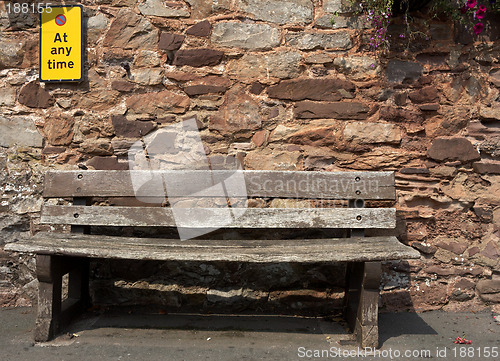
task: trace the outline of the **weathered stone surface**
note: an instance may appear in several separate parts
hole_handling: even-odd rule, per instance
[[[302,56],[300,53],[291,51],[283,51],[269,54],[246,54],[240,59],[230,62],[227,67],[227,70],[229,74],[235,77],[250,78],[263,78],[274,77],[283,79],[297,77],[300,73],[300,61],[302,60]]]
[[[500,157],[500,137],[496,136],[498,137],[493,136],[481,143],[480,142],[479,148],[481,152],[482,153],[487,154],[493,157]]]
[[[281,139],[289,143],[315,147],[330,147],[336,143],[337,141],[335,130],[337,126],[336,122],[332,122],[331,120],[325,121],[320,120],[318,121],[311,121],[311,123],[299,128],[298,131],[292,133],[286,136]],[[277,134],[276,133],[272,135],[275,140]]]
[[[190,13],[188,8],[185,3],[179,2],[167,2],[160,0],[146,0],[139,4],[138,8],[141,14],[149,16],[168,17],[189,17]]]
[[[89,43],[95,43],[103,34],[103,33],[107,28],[109,24],[108,18],[103,14],[98,14],[89,18],[88,17],[87,26],[88,31],[87,34],[87,38]]]
[[[264,145],[268,138],[268,132],[264,130],[258,130],[252,137],[252,141],[255,145],[257,147]]]
[[[185,37],[184,35],[175,34],[164,32],[162,32],[160,36],[160,41],[159,39],[158,47],[159,49],[168,50],[178,50],[182,45],[184,41]]]
[[[130,10],[124,8],[119,11],[112,23],[104,39],[103,46],[115,48],[128,49],[154,50],[157,45],[159,33],[157,29],[153,27],[148,20],[136,14]]]
[[[379,73],[381,69],[376,59],[369,57],[356,57],[339,57],[334,59],[334,64],[338,70],[343,73],[347,74],[354,80],[366,80],[375,77]]]
[[[398,144],[401,140],[401,132],[398,126],[392,124],[378,123],[373,123],[358,122],[354,123],[350,123],[346,125],[343,133],[346,140],[352,142],[373,144],[378,143],[389,143]]]
[[[191,5],[191,17],[194,19],[204,19],[210,15],[223,10],[227,10],[231,8],[231,4],[232,0],[213,0],[209,1],[205,0],[187,0],[185,1]]]
[[[3,87],[1,92],[0,93],[0,106],[11,106],[15,105],[17,92],[16,93],[16,88],[12,87]]]
[[[138,68],[140,69],[135,69],[131,71],[131,80],[136,83],[143,85],[158,85],[162,83],[163,77],[163,68]]]
[[[134,58],[134,62],[133,63],[134,67],[155,67],[160,66],[161,60],[161,59],[157,51],[146,50],[142,50],[137,53]]]
[[[500,174],[500,162],[496,161],[480,161],[482,162],[477,162],[473,163],[473,167],[475,172],[482,174]]]
[[[416,249],[425,254],[429,254],[431,255],[436,253],[437,249],[435,246],[426,243],[420,242],[412,242],[411,246]]]
[[[456,160],[465,162],[481,158],[480,157],[478,152],[467,138],[460,138],[439,138],[434,140],[427,153],[428,157],[439,161],[448,160]]]
[[[45,123],[43,128],[43,132],[49,144],[56,146],[61,145],[69,145],[73,139],[74,133],[74,118],[67,114],[62,114],[56,113],[46,118]]]
[[[294,111],[294,115],[298,118],[307,119],[328,118],[333,119],[350,120],[367,119],[369,108],[364,104],[357,102],[335,102],[323,103],[308,101],[303,101],[295,104]]]
[[[143,136],[147,134],[151,131],[156,128],[155,123],[148,121],[134,121],[128,120],[123,116],[111,116],[111,119],[116,135],[126,138],[134,138]]]
[[[280,40],[278,30],[266,24],[247,23],[237,22],[221,22],[214,25],[211,38],[212,43],[225,47],[234,47],[252,50],[261,50],[270,49],[279,45]]]
[[[283,151],[277,150],[265,149],[260,152],[250,152],[245,158],[245,169],[280,170],[299,170],[300,167],[299,163],[302,157],[300,151]]]
[[[433,86],[428,86],[421,89],[409,93],[409,97],[413,102],[418,104],[425,103],[431,103],[439,101],[439,94],[437,89]]]
[[[423,69],[422,65],[418,63],[398,60],[390,60],[387,66],[386,73],[387,78],[389,82],[403,83],[408,82],[413,82],[417,80],[421,77]]]
[[[480,293],[485,294],[500,293],[500,280],[481,280],[477,283],[476,288]]]
[[[20,67],[22,65],[24,56],[23,49],[23,43],[16,39],[12,39],[4,38],[4,35],[2,35],[2,40],[0,43],[0,69],[7,69]]]
[[[252,15],[257,20],[267,21],[280,24],[306,23],[311,23],[313,19],[313,3],[309,0],[271,0],[264,2],[257,0],[237,0],[236,3],[237,7],[243,11]]]
[[[114,154],[119,157],[128,156],[128,152],[132,146],[136,141],[136,139],[113,138],[111,143],[114,151]],[[132,123],[134,124],[125,123],[126,120],[124,116],[119,118],[121,119],[115,120],[117,122],[117,126],[121,126],[122,122],[123,123],[127,126],[131,125],[132,126],[136,124],[141,124],[139,123]],[[153,124],[149,122],[148,122],[148,124]],[[146,129],[145,131],[151,131]],[[151,129],[155,128],[153,126]],[[136,134],[138,133],[137,131]]]
[[[132,92],[130,91],[134,90],[135,86],[134,84],[125,80],[116,80],[111,83],[112,89],[122,92]]]
[[[500,120],[500,106],[495,106],[493,107],[481,107],[479,111],[479,115],[481,119],[488,121],[496,121]]]
[[[327,29],[338,29],[342,28],[357,29],[357,30],[366,28],[367,26],[365,25],[362,17],[352,16],[345,16],[330,14],[326,14],[316,19],[314,27],[318,28]]]
[[[9,116],[7,117],[0,115],[0,129],[3,129],[0,133],[0,146],[5,147],[9,147],[15,145],[21,146],[42,147],[43,139],[35,126],[35,122],[31,117],[25,116]]]
[[[265,88],[265,86],[259,82],[253,82],[250,87],[249,90],[250,93],[257,95],[261,94],[261,93]]]
[[[50,93],[40,86],[40,85],[37,81],[33,81],[21,88],[18,99],[19,103],[27,106],[33,108],[46,108],[50,107],[54,105],[54,100]]]
[[[449,251],[457,255],[462,255],[469,246],[467,239],[463,238],[453,238],[445,236],[438,236],[435,240],[437,246],[441,248]]]
[[[85,163],[87,166],[97,170],[128,170],[129,168],[128,162],[119,162],[117,156],[95,156]]]
[[[189,82],[184,86],[184,91],[190,96],[195,96],[204,94],[215,93],[222,93],[226,91],[229,87],[231,85],[231,81],[229,79],[216,76],[208,76],[203,78]]]
[[[333,59],[328,55],[323,53],[314,53],[306,57],[305,62],[305,63],[310,64],[325,64],[332,63]]]
[[[286,35],[286,40],[288,44],[301,50],[310,50],[319,48],[322,49],[340,49],[344,50],[352,48],[353,45],[349,33],[345,32],[337,32],[335,33],[297,33],[299,34],[290,33]]]
[[[188,65],[193,67],[212,66],[218,65],[222,60],[224,52],[216,50],[210,49],[201,49],[192,49],[180,50],[176,52],[173,64],[179,66]]]
[[[297,78],[299,79],[287,80],[283,80],[278,84],[268,88],[268,95],[272,98],[292,100],[312,100],[335,101],[341,100],[343,98],[353,98],[355,88],[354,84],[349,81],[336,78]]]
[[[238,87],[235,87],[226,93],[226,100],[223,106],[217,115],[211,117],[209,126],[210,128],[221,132],[230,134],[253,131],[261,128],[262,120],[259,104],[250,96],[245,93],[244,90]]]
[[[127,108],[131,110],[136,114],[145,114],[157,117],[162,116],[167,112],[178,113],[176,114],[183,113],[189,108],[190,102],[189,98],[185,95],[175,93],[165,90],[160,92],[131,95],[126,101]]]
[[[324,0],[323,3],[323,9],[325,12],[334,13],[344,13],[351,12],[355,11],[356,3],[350,2],[350,0]]]
[[[422,121],[423,119],[422,115],[414,111],[407,110],[402,108],[398,108],[386,106],[382,106],[380,110],[380,117],[385,120],[392,122],[413,122],[417,123]]]
[[[212,29],[212,25],[211,24],[208,20],[204,20],[190,27],[186,30],[186,34],[201,37],[208,37],[210,34]]]
[[[113,154],[112,144],[110,140],[105,138],[100,138],[96,139],[87,139],[82,143],[80,145],[79,151],[87,154],[101,156],[108,156]]]

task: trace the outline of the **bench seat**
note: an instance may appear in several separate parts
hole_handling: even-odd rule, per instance
[[[193,240],[183,241],[176,239],[146,238],[77,234],[45,233],[39,233],[32,238],[11,243],[6,246],[4,250],[50,255],[119,259],[168,261],[172,260],[185,261],[223,261],[246,262],[299,262],[303,263],[322,262],[356,262],[396,260],[418,258],[419,252],[402,244],[396,237],[389,236],[381,237],[361,237],[322,239],[264,240]]]
[[[346,321],[362,347],[379,347],[378,309],[383,261],[413,259],[421,257],[418,251],[405,245],[393,236],[366,237],[365,229],[389,230],[397,227],[396,209],[390,207],[397,198],[393,172],[338,172],[239,170],[152,170],[106,171],[76,170],[72,171],[48,171],[45,176],[43,195],[46,200],[40,214],[40,224],[56,226],[70,226],[71,233],[39,233],[28,239],[19,239],[5,246],[4,250],[36,254],[36,276],[39,282],[38,313],[35,330],[35,341],[48,341],[77,315],[91,305],[89,259],[106,259],[209,262],[214,261],[260,263],[294,263],[346,262],[343,311]],[[178,233],[179,239],[129,237],[130,226],[138,234],[163,234],[165,227]],[[236,241],[240,230],[253,239]],[[67,293],[62,292],[63,277],[68,274]],[[296,207],[276,207],[288,199]],[[252,199],[263,207],[246,207]],[[98,234],[111,231],[121,237]],[[282,234],[291,234],[297,239],[288,239]],[[176,234],[164,232],[165,237]]]

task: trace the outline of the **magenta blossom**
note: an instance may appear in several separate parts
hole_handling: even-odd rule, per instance
[[[470,9],[472,9],[476,7],[477,3],[477,1],[475,0],[467,0],[466,6]]]
[[[468,8],[464,5],[460,10],[461,14],[466,14],[468,10]]]
[[[485,13],[487,9],[484,5],[479,5],[478,10],[476,12],[476,17],[479,19],[483,19],[485,17]]]
[[[474,33],[475,35],[479,35],[483,30],[484,28],[484,24],[480,22],[478,23],[474,26]]]

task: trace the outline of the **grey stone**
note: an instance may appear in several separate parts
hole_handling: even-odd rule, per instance
[[[339,57],[334,59],[334,65],[342,72],[350,75],[353,80],[365,80],[374,77],[379,73],[381,69],[376,59],[374,58],[362,56],[356,57]]]
[[[222,22],[214,25],[212,33],[211,41],[215,44],[226,47],[235,47],[252,50],[260,50],[269,49],[279,45],[279,32],[277,29],[265,24],[253,24],[238,22]]]
[[[6,69],[18,67],[22,64],[23,60],[23,43],[14,39],[6,39],[2,33],[2,41],[0,41],[0,69]]]
[[[16,89],[12,87],[9,87],[3,86],[1,91],[0,94],[0,106],[11,106],[15,105],[16,97]]]
[[[98,14],[89,18],[87,24],[87,28],[90,30],[102,30],[106,29],[109,23],[109,21],[107,17],[102,14]]]
[[[307,23],[312,23],[314,8],[311,0],[271,0],[267,1],[255,0],[236,0],[237,7],[243,11],[252,15],[255,19],[267,21],[280,24]]]
[[[325,12],[334,13],[344,13],[353,12],[356,8],[357,5],[356,2],[348,0],[324,0],[323,3],[323,9]]]
[[[493,157],[500,157],[500,137],[490,137],[492,138],[486,140],[480,144],[479,148],[481,152],[489,155]]]
[[[331,14],[326,14],[316,19],[314,27],[328,29],[338,29],[343,28],[356,29],[356,30],[368,28],[365,24],[362,18],[357,16],[343,16]]]
[[[30,117],[22,116],[10,116],[8,117],[0,116],[0,129],[3,129],[0,133],[0,146],[9,147],[13,145],[37,147],[42,147],[43,139],[36,127],[34,122]]]
[[[156,67],[160,65],[161,59],[158,53],[159,52],[148,50],[142,50],[144,51],[139,51],[136,55],[134,59],[134,66],[139,67]]]
[[[417,80],[421,77],[423,69],[422,65],[418,63],[398,60],[390,60],[387,66],[386,73],[387,78],[389,82],[395,82],[399,83],[408,82],[412,82]]]
[[[109,24],[108,18],[102,14],[98,14],[87,19],[87,39],[89,43],[95,43],[102,36],[104,32],[107,28]]]
[[[333,34],[309,33],[287,34],[286,39],[288,44],[301,50],[310,50],[318,48],[329,49],[348,49],[353,47],[350,35],[346,32],[338,32]]]
[[[274,77],[283,79],[297,77],[300,73],[300,63],[302,59],[302,55],[300,53],[292,51],[285,51],[267,54],[246,54],[241,58],[228,64],[228,73],[234,76],[249,78],[261,78]]]
[[[189,17],[190,13],[189,9],[182,3],[178,3],[170,2],[166,3],[160,0],[146,0],[137,6],[141,14],[148,16],[169,17]]]
[[[158,85],[162,83],[163,77],[163,68],[141,68],[139,69],[135,69],[131,71],[131,80],[136,83],[144,85]]]
[[[347,124],[344,130],[344,136],[346,140],[358,143],[370,144],[381,143],[389,143],[398,144],[401,140],[401,132],[398,126],[396,125],[384,123],[373,123],[357,122]]]

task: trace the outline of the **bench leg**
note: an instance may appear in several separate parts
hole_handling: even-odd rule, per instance
[[[54,337],[64,325],[68,324],[75,316],[88,307],[90,302],[89,291],[89,267],[87,259],[70,258],[66,258],[58,256],[37,255],[36,260],[36,265],[37,275],[39,282],[38,313],[35,330],[35,341],[41,342],[48,341]],[[68,294],[68,298],[62,303],[62,278],[65,273],[69,273]]]
[[[348,264],[346,279],[346,289],[344,303],[344,310],[346,319],[350,328],[356,336],[362,347],[367,347],[378,348],[378,306],[379,290],[381,275],[381,262],[357,262]]]
[[[61,296],[62,288],[61,259],[60,257],[44,255],[36,255],[36,271],[39,282],[38,307],[38,314],[35,329],[35,341],[49,341],[58,332],[61,320]]]

